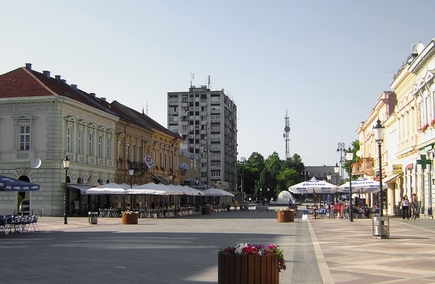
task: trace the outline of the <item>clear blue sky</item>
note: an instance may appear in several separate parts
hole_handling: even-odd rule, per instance
[[[166,127],[167,91],[188,91],[190,73],[194,73],[193,85],[205,85],[210,75],[213,90],[224,89],[238,106],[238,157],[248,157],[254,152],[258,152],[266,158],[274,152],[285,159],[284,118],[287,109],[290,117],[290,154],[299,154],[306,165],[334,165],[339,159],[336,149],[339,141],[347,145],[357,139],[356,130],[360,122],[365,120],[382,92],[389,89],[393,76],[410,53],[412,43],[421,42],[425,45],[435,36],[435,32],[431,25],[435,8],[435,1],[378,1],[334,1],[232,1],[182,1],[178,0],[84,1],[4,1],[0,2],[0,32],[1,38],[0,75],[31,62],[35,71],[50,70],[52,76],[58,75],[87,92],[92,92],[110,101],[116,100],[139,111],[145,108],[153,119]]]

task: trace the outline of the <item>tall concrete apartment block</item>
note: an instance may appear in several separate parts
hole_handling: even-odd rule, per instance
[[[198,161],[192,159],[190,167],[199,167],[200,176],[193,179],[197,182],[198,188],[205,188],[216,187],[232,191],[237,191],[237,172],[236,168],[237,156],[237,107],[234,103],[224,92],[224,90],[216,91],[212,91],[206,86],[191,86],[188,92],[168,92],[168,129],[180,135],[185,139],[181,148],[200,157]]]

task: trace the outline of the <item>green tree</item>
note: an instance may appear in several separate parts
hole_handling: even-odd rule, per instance
[[[291,186],[304,180],[304,176],[303,172],[305,168],[301,158],[297,153],[285,160],[280,160],[278,153],[274,152],[266,159],[256,151],[247,159],[243,159],[243,161],[238,161],[237,167],[238,173],[238,183],[241,187],[243,179],[243,190],[245,194],[252,195],[258,199],[267,198],[269,201],[273,196],[274,200],[283,190],[287,190]]]
[[[353,157],[352,161],[348,161],[346,158],[346,160],[343,167],[345,170],[348,174],[351,166],[351,164],[358,162],[358,161],[360,157],[356,155],[360,149],[360,147],[359,140],[356,140],[351,143],[351,145],[353,146],[349,147],[351,152],[353,153]],[[355,176],[352,176],[352,180],[355,179]],[[348,149],[346,152],[347,153]]]

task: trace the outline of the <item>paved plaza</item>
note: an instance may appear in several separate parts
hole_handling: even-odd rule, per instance
[[[277,244],[283,249],[288,268],[280,274],[280,283],[435,283],[435,271],[432,266],[435,261],[435,220],[422,218],[417,220],[405,221],[399,218],[390,218],[390,239],[373,238],[371,219],[355,219],[353,223],[346,219],[330,219],[326,218],[304,221],[297,217],[293,223],[277,223],[275,211],[216,212],[209,215],[196,214],[191,216],[157,219],[139,219],[138,225],[121,225],[121,218],[98,218],[98,225],[90,225],[87,218],[68,218],[68,225],[64,225],[62,217],[43,217],[39,219],[39,232],[0,235],[1,283],[202,283],[217,283],[219,249],[243,242],[269,244]]]

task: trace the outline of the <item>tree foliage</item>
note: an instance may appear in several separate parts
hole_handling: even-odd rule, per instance
[[[247,194],[252,195],[258,199],[266,198],[269,200],[272,198],[276,199],[280,192],[288,189],[289,186],[303,181],[304,176],[303,173],[305,167],[300,156],[296,154],[285,160],[280,160],[278,153],[274,152],[266,159],[260,154],[254,151],[248,159],[245,159],[237,162],[238,178],[238,184],[243,187],[243,192]]]

